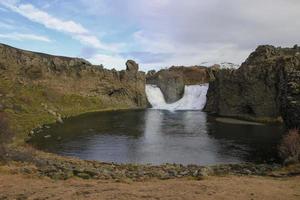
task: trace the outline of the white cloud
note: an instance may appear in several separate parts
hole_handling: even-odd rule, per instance
[[[26,34],[14,33],[10,33],[8,34],[0,34],[0,38],[6,39],[17,40],[23,41],[24,40],[30,40],[46,42],[51,42],[51,41],[48,37],[32,34]]]
[[[101,31],[100,35],[104,33],[120,32],[125,34],[120,36],[107,34],[104,38],[123,40],[130,41],[125,44],[108,44],[103,42],[82,25],[73,21],[63,20],[53,16],[29,4],[19,4],[26,1],[10,0],[0,0],[3,5],[33,21],[44,25],[45,27],[65,33],[96,51],[86,51],[94,53],[90,60],[96,64],[103,62],[107,67],[123,66],[125,61],[122,56],[134,59],[141,60],[140,66],[144,69],[156,68],[174,65],[192,65],[207,62],[233,62],[239,64],[244,61],[251,51],[261,44],[269,44],[277,46],[291,46],[296,43],[300,43],[299,33],[300,29],[300,0],[294,0],[211,0],[189,0],[185,1],[179,0],[116,0],[112,1],[102,0],[93,0],[87,1],[83,0],[61,1],[55,0],[55,2],[68,2],[55,4],[51,8],[59,7],[60,11],[66,10],[66,15],[77,15],[87,20],[93,20],[91,24],[101,27],[102,23],[107,29]],[[99,54],[99,49],[111,50],[109,55]],[[98,23],[94,17],[103,17]],[[167,59],[162,59],[162,55],[166,55]],[[74,6],[76,11],[72,11],[71,6]],[[103,21],[104,18],[112,21]],[[127,34],[132,34],[130,38]]]
[[[177,42],[172,41],[171,39],[163,35],[155,34],[149,34],[142,31],[139,31],[134,34],[135,42],[141,46],[143,50],[162,54],[169,55],[167,59],[162,60],[161,62],[151,62],[151,58],[143,58],[150,61],[146,63],[141,63],[141,70],[147,71],[155,68],[160,69],[158,68],[169,67],[175,65],[179,66],[182,65],[186,66],[195,65],[199,65],[204,62],[213,63],[229,62],[233,62],[237,64],[241,64],[253,49],[240,49],[237,45],[230,43],[212,43],[214,42],[208,44],[204,43],[195,45]],[[134,58],[132,59],[140,59],[138,57]],[[152,56],[150,52],[148,56]],[[153,61],[156,57],[152,57]]]
[[[25,17],[34,22],[41,24],[50,29],[69,34],[73,38],[81,42],[82,44],[91,46],[92,47],[106,50],[111,51],[117,51],[118,46],[114,44],[111,45],[102,43],[97,37],[92,34],[84,27],[82,25],[71,20],[63,20],[55,17],[35,7],[31,4],[21,4],[14,1],[6,1],[1,2],[3,5],[15,12]]]
[[[125,64],[126,60],[123,58],[117,55],[111,55],[97,54],[92,57],[88,59],[91,63],[97,65],[102,64],[107,68],[114,68],[118,70],[126,69],[125,68]]]
[[[128,5],[129,11],[123,15],[131,16],[130,20],[134,20],[139,26],[140,30],[134,34],[135,44],[142,50],[155,53],[159,52],[174,54],[169,59],[155,66],[161,66],[176,65],[184,63],[189,64],[197,64],[203,62],[221,62],[225,61],[232,62],[239,64],[244,61],[251,51],[261,44],[269,44],[277,46],[291,46],[300,42],[299,34],[300,30],[300,0],[250,0],[225,0],[212,0],[208,1],[200,0],[190,0],[186,1],[178,0],[151,1],[143,0],[129,0]],[[156,65],[144,63],[145,66]]]
[[[103,15],[109,13],[107,12],[111,12],[111,7],[110,7],[107,2],[109,1],[101,0],[79,0],[79,1],[86,11],[88,13],[94,15]]]
[[[88,34],[88,30],[87,30],[80,24],[76,23],[73,21],[64,21],[54,17],[45,12],[38,9],[33,6],[34,5],[28,4],[22,4],[18,5],[11,5],[10,8],[14,11],[31,20],[38,23],[42,24],[46,27],[50,29],[55,29],[55,30],[64,32],[72,34]]]

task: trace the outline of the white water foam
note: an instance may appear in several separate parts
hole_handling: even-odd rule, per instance
[[[185,86],[184,94],[182,98],[176,102],[169,104],[165,101],[163,94],[160,89],[160,88],[155,85],[146,85],[146,93],[148,100],[152,106],[153,109],[170,110],[202,110],[204,107],[206,103],[206,96],[209,84],[203,84],[201,85],[193,85]]]

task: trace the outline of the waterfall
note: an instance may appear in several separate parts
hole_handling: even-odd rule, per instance
[[[204,107],[206,103],[206,96],[208,88],[208,84],[203,84],[201,85],[193,85],[185,86],[184,93],[183,97],[179,100],[176,102],[168,104],[165,100],[163,94],[160,89],[160,88],[154,85],[146,85],[146,93],[148,100],[152,106],[153,109],[172,110],[202,110]]]

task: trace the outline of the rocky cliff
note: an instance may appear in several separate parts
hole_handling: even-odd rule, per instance
[[[145,74],[138,71],[138,65],[133,60],[126,63],[126,70],[118,71],[105,69],[101,66],[94,66],[84,59],[63,57],[31,52],[17,49],[0,43],[0,110],[9,114],[12,120],[16,120],[17,129],[22,129],[27,126],[29,127],[55,119],[61,120],[61,118],[86,112],[107,109],[134,108],[142,108],[147,106],[147,100],[145,94]]]
[[[191,85],[207,83],[214,77],[208,68],[199,66],[187,67],[176,67],[174,66],[168,69],[164,69],[157,72],[153,71],[149,71],[147,74],[147,84],[157,85],[161,90],[164,95],[165,99],[167,103],[172,103],[182,98],[184,91],[184,85]]]
[[[210,113],[217,114],[223,116],[229,116],[262,121],[270,121],[279,120],[281,116],[289,127],[299,127],[299,112],[300,105],[299,98],[300,76],[299,72],[300,48],[296,46],[293,48],[276,48],[272,46],[259,46],[237,70],[229,69],[213,70],[215,80],[210,82],[210,86],[207,96],[207,104],[205,110]]]
[[[281,113],[287,127],[300,129],[300,49],[298,46],[296,56],[288,57],[284,57],[279,60],[278,65],[280,68],[280,89]]]

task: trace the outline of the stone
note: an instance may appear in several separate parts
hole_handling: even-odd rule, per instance
[[[132,60],[128,60],[126,63],[126,70],[132,72],[138,72],[139,68],[139,66],[136,62]]]
[[[57,114],[56,112],[50,109],[48,109],[48,113],[54,116],[58,115]]]
[[[206,177],[212,174],[212,170],[210,168],[206,167],[199,169],[197,175],[199,177]]]
[[[31,130],[29,134],[31,136],[33,136],[35,132],[32,130]]]
[[[62,117],[59,115],[57,118],[57,122],[63,124],[64,123]]]

